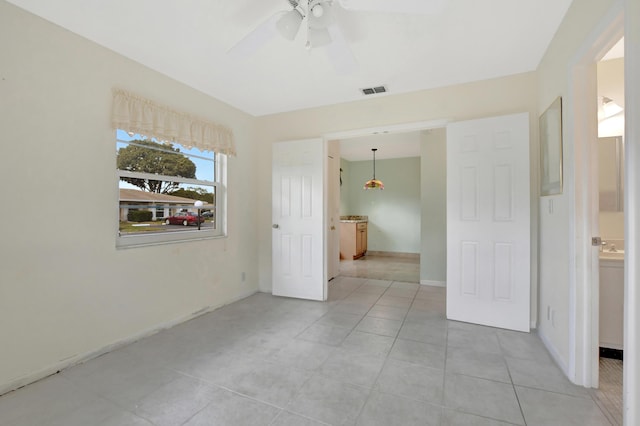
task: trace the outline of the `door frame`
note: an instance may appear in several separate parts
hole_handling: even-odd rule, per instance
[[[594,149],[598,137],[596,104],[597,94],[597,63],[623,35],[623,23],[624,13],[621,2],[617,2],[602,19],[590,36],[585,39],[574,58],[569,64],[569,89],[567,99],[567,126],[566,133],[568,141],[574,141],[574,145],[568,144],[567,149],[573,162],[565,165],[573,171],[568,170],[566,182],[566,190],[572,201],[569,205],[571,221],[570,236],[570,266],[569,270],[570,292],[570,334],[570,350],[568,374],[573,381],[586,387],[597,387],[599,379],[599,271],[598,250],[591,245],[591,239],[598,231],[598,205],[597,200],[598,182],[591,174],[591,166],[598,156]]]
[[[636,0],[625,0],[625,7],[625,89],[625,185],[625,257],[625,327],[624,344],[626,349],[625,354],[623,399],[624,403],[625,424],[631,425],[640,423],[640,325],[640,293],[638,286],[640,279],[640,160],[640,3]]]
[[[594,105],[597,94],[595,64],[620,37],[625,36],[625,142],[626,146],[625,205],[625,300],[624,329],[625,338],[624,385],[624,424],[636,424],[640,416],[638,405],[640,397],[640,379],[637,374],[640,369],[640,328],[637,323],[640,313],[640,293],[636,288],[640,278],[638,263],[640,259],[640,248],[638,241],[640,226],[640,185],[637,171],[640,166],[640,45],[640,6],[635,0],[620,0],[615,2],[586,39],[569,65],[569,93],[567,105],[567,137],[575,143],[573,155],[574,180],[568,190],[573,199],[570,212],[573,224],[570,247],[572,263],[570,270],[571,313],[570,336],[570,361],[569,372],[575,382],[588,387],[597,386],[599,369],[599,281],[593,278],[595,248],[588,244],[594,224],[594,205],[589,201],[595,189],[593,180],[586,180],[592,159],[592,144],[597,138],[597,120]]]
[[[326,133],[321,136],[327,146],[332,141],[337,141],[383,133],[398,133],[431,130],[429,129],[446,128],[447,124],[454,120],[449,119],[432,120],[380,126],[364,128],[335,132]],[[332,191],[340,191],[339,183],[332,188],[330,187],[325,188],[325,197]],[[325,259],[328,260],[328,238],[325,244]],[[329,224],[325,224],[325,233],[328,228]]]

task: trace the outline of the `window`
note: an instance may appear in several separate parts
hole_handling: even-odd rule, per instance
[[[186,147],[176,143],[162,143],[152,138],[116,130],[117,174],[119,193],[119,225],[117,246],[122,247],[135,246],[224,236],[224,200],[223,175],[226,162],[226,155]]]

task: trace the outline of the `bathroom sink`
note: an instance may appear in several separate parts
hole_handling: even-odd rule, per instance
[[[624,258],[624,250],[619,250],[614,252],[608,251],[604,251],[599,254],[600,259],[604,259],[608,260],[613,259],[618,259],[623,260]]]

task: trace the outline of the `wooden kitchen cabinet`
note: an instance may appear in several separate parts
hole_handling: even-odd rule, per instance
[[[355,260],[365,255],[367,248],[367,222],[341,222],[340,241],[340,255],[341,259]]]

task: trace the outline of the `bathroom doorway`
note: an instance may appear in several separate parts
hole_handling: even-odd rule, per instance
[[[598,262],[599,282],[599,310],[598,314],[599,348],[599,381],[596,395],[610,415],[613,423],[623,425],[623,374],[624,332],[624,236],[624,108],[625,104],[624,81],[624,39],[622,39],[597,63],[598,115],[598,134],[597,147],[592,152],[597,161],[598,188],[593,185],[593,197],[598,200],[598,223],[601,239]]]

